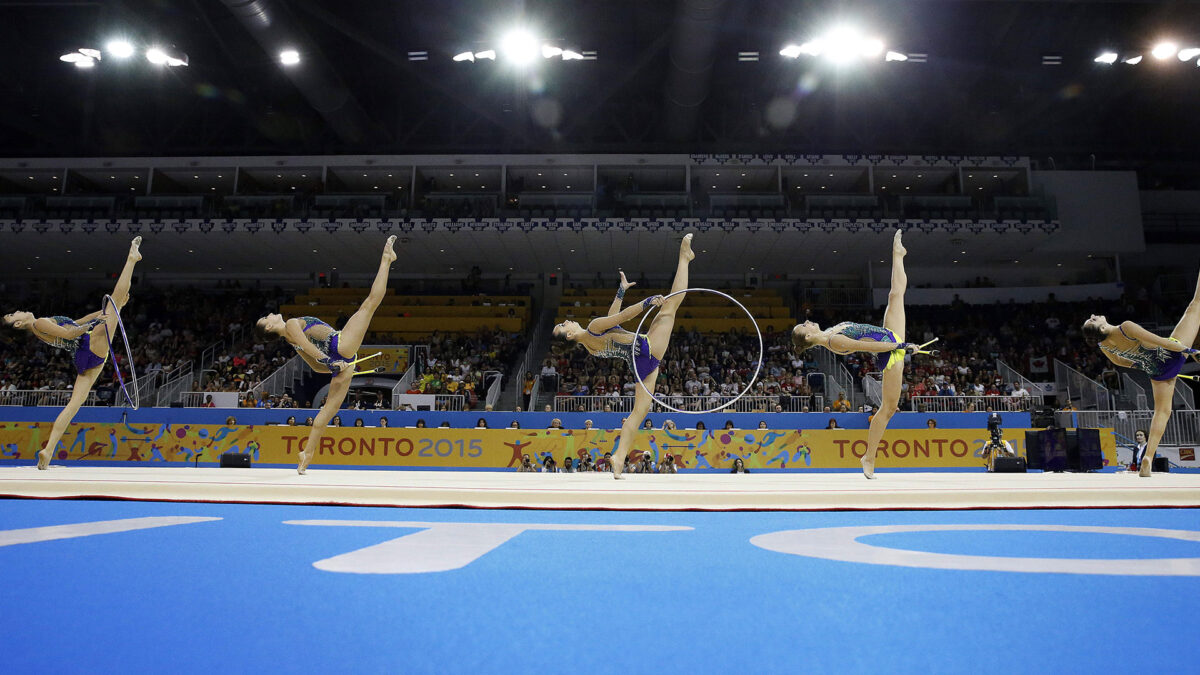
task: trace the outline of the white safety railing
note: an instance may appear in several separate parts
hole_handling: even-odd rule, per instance
[[[148,404],[155,401],[157,396],[157,390],[160,383],[166,379],[162,371],[157,369],[143,374],[136,379],[136,389],[132,388],[130,390],[137,390],[140,401],[144,401]]]
[[[484,402],[485,406],[489,406],[494,407],[502,391],[503,379],[503,374],[499,371],[486,371],[482,373],[483,380],[480,384],[486,383],[491,375],[492,381],[487,389]]]
[[[1112,410],[1112,398],[1108,388],[1059,360],[1055,358],[1054,367],[1056,384],[1060,393],[1065,392],[1068,399],[1072,402],[1078,402],[1077,407],[1082,410]]]
[[[257,385],[250,390],[259,399],[262,393],[273,395],[281,395],[289,388],[293,386],[295,379],[299,376],[303,369],[308,367],[305,361],[298,355],[288,360],[285,364],[269,375]]]
[[[1139,384],[1126,372],[1122,372],[1121,375],[1122,388],[1123,394],[1128,406],[1132,406],[1133,410],[1145,410],[1150,409],[1149,403],[1151,399],[1147,395],[1145,389]]]
[[[825,396],[830,400],[836,400],[843,393],[846,399],[851,402],[852,407],[856,407],[853,383],[853,378],[842,362],[831,352],[824,348],[811,349],[819,369],[825,374]]]
[[[416,364],[410,364],[404,375],[399,380],[392,390],[391,409],[400,409],[400,396],[407,393],[412,388],[416,375]]]
[[[245,339],[246,335],[246,329],[243,325],[238,327],[228,332],[220,339],[207,346],[201,353],[198,370],[202,371],[210,369],[219,357],[220,354],[228,353],[237,344]]]
[[[52,406],[56,407],[65,406],[69,401],[73,392],[72,390],[5,390],[0,392],[0,406]],[[83,405],[93,406],[98,404],[96,391],[90,391]]]
[[[876,379],[883,374],[876,372],[866,374],[862,378],[862,383],[864,394],[872,406],[879,407],[882,400],[882,384],[881,379]]]
[[[442,410],[444,405],[446,410],[451,411],[461,411],[467,409],[465,396],[456,394],[454,395],[435,395],[435,409]]]
[[[914,410],[918,412],[985,412],[989,407],[994,411],[1019,412],[1030,411],[1035,405],[1034,398],[1030,396],[915,396],[911,398]]]
[[[193,387],[193,365],[190,361],[170,372],[170,379],[159,385],[155,397],[155,406],[168,406],[179,399],[183,392],[189,390]]]
[[[997,359],[996,364],[996,368],[997,372],[1006,383],[1019,383],[1034,396],[1038,396],[1044,391],[1041,385],[1032,381],[1016,370],[1001,360]]]
[[[1137,430],[1149,431],[1154,412],[1149,410],[1135,411],[1066,411],[1056,413],[1056,421],[1059,426],[1070,428],[1113,428],[1115,432],[1126,439],[1133,439]],[[1160,443],[1163,445],[1184,446],[1200,444],[1200,411],[1192,410],[1177,410],[1172,413]]]
[[[1196,410],[1193,390],[1183,379],[1178,379],[1173,394],[1173,407],[1177,408],[1182,407],[1188,410]]]
[[[555,396],[553,408],[555,412],[578,412],[582,406],[584,412],[632,412],[636,396]],[[714,408],[734,398],[730,396],[660,396],[661,400],[678,409],[690,412],[700,412]],[[744,396],[731,405],[718,412],[776,412],[775,407],[780,404],[780,397],[776,395],[769,396]],[[792,396],[783,412],[822,411],[824,398],[815,396]],[[669,412],[668,409],[656,403],[652,408],[652,412]]]
[[[524,402],[524,405],[528,406],[528,410],[532,411],[537,401],[540,394],[541,384],[541,375],[535,376],[534,381],[528,401]]]

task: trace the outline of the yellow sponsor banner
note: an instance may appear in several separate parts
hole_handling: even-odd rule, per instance
[[[408,368],[410,361],[410,348],[406,346],[371,347],[363,345],[358,353],[361,358],[381,351],[381,356],[376,357],[357,366],[358,370],[365,370],[382,367],[381,373],[388,374],[403,374]]]
[[[328,428],[313,463],[318,465],[501,469],[516,467],[525,453],[538,462],[549,453],[561,464],[564,457],[579,458],[589,454],[596,460],[617,447],[618,430],[567,430],[364,428]],[[248,452],[257,463],[294,464],[310,430],[301,426],[225,426],[221,425],[106,423],[70,425],[55,454],[57,460],[169,462],[215,461],[223,452]],[[867,430],[743,430],[679,431],[639,430],[631,455],[650,451],[656,462],[671,454],[680,468],[727,469],[740,456],[748,468],[826,469],[859,467],[859,460],[866,448]],[[982,468],[981,454],[988,434],[975,430],[916,429],[887,431],[876,462],[882,468]],[[32,459],[50,431],[51,423],[0,423],[0,457],[7,459]],[[1116,464],[1115,440],[1109,428],[1100,433],[1105,467]],[[1024,456],[1024,429],[1007,429],[1003,436]]]

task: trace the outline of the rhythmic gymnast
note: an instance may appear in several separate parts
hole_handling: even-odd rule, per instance
[[[330,420],[338,411],[349,390],[359,349],[369,327],[374,313],[385,297],[390,266],[397,256],[392,248],[397,236],[390,236],[386,242],[377,274],[368,295],[359,308],[348,320],[341,331],[336,331],[328,324],[314,317],[306,316],[286,320],[278,313],[270,314],[256,321],[255,330],[262,340],[279,337],[287,341],[315,372],[333,374],[326,400],[313,420],[310,434],[299,456],[298,473],[305,474],[307,467],[315,455],[319,443]]]
[[[1110,324],[1104,315],[1092,315],[1083,325],[1081,331],[1085,340],[1099,346],[1105,356],[1116,365],[1142,371],[1150,376],[1155,406],[1145,452],[1140,464],[1139,476],[1151,477],[1152,461],[1172,412],[1172,403],[1177,379],[1184,363],[1189,356],[1196,359],[1200,356],[1200,350],[1192,348],[1200,328],[1200,278],[1193,298],[1169,338],[1160,337],[1131,321],[1126,321],[1117,326]]]
[[[623,296],[636,282],[628,282],[622,271],[619,288],[607,316],[593,319],[586,329],[574,321],[565,321],[553,327],[553,336],[580,344],[593,356],[626,360],[633,373],[645,384],[645,389],[637,388],[632,412],[623,423],[617,450],[611,462],[614,478],[620,479],[625,461],[639,427],[654,402],[646,391],[653,392],[659,371],[658,365],[668,349],[677,311],[686,294],[680,294],[666,300],[660,295],[651,296],[638,305],[622,309]],[[688,268],[695,255],[691,248],[692,234],[686,234],[682,240],[675,277],[671,288],[672,292],[688,289]],[[652,306],[660,307],[659,313],[651,322],[646,334],[635,334],[622,328],[621,324],[632,320]]]
[[[139,249],[142,238],[138,236],[132,240],[124,267],[110,296],[117,308],[113,311],[106,301],[102,309],[75,320],[65,316],[37,317],[26,311],[16,311],[3,316],[3,329],[11,338],[19,335],[21,331],[27,331],[52,347],[72,352],[77,375],[69,401],[57,417],[44,447],[38,453],[38,469],[47,469],[62,436],[87,397],[102,371],[110,351],[110,341],[116,334],[119,310],[128,302],[133,271],[136,263],[142,259]]]
[[[822,346],[837,354],[845,355],[854,352],[866,352],[876,354],[876,366],[883,373],[882,398],[879,411],[872,418],[869,429],[866,452],[861,460],[864,474],[868,479],[874,478],[874,462],[882,436],[892,416],[896,412],[903,381],[904,353],[919,353],[920,346],[904,342],[905,332],[904,295],[907,283],[903,262],[906,251],[901,241],[901,231],[897,230],[893,238],[891,287],[882,327],[845,321],[823,331],[815,322],[807,321],[794,327],[791,338],[798,353],[817,346]]]

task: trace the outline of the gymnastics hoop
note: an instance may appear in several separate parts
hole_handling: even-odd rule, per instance
[[[761,369],[762,361],[765,355],[761,330],[749,310],[732,296],[716,290],[701,288],[690,288],[670,293],[663,297],[664,302],[673,296],[691,292],[699,292],[715,294],[724,297],[742,309],[755,327],[760,347],[760,356],[757,361],[755,371],[746,387],[739,394],[729,401],[717,407],[708,410],[694,411],[687,411],[678,409],[656,398],[647,388],[634,367],[634,376],[642,390],[649,396],[653,402],[669,410],[682,414],[707,414],[717,412],[735,403],[747,394],[753,386]],[[630,348],[634,363],[636,364],[638,337],[650,311],[645,311],[635,331],[635,336]],[[649,348],[649,342],[647,337],[647,343]]]
[[[125,346],[128,364],[131,374],[131,383],[135,393],[131,398],[115,356],[113,358],[113,365],[126,400],[133,410],[138,410],[140,406],[140,392],[138,388],[136,374],[131,347],[117,305],[110,295],[104,295],[104,312],[111,303]],[[113,342],[106,321],[105,328],[109,343],[109,349],[111,354]]]

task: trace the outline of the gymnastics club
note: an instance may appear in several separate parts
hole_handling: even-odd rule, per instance
[[[939,350],[934,350],[926,351],[925,348],[931,345],[940,339],[936,336],[935,338],[921,345],[917,345],[917,349],[913,354],[937,355],[939,352]]]

